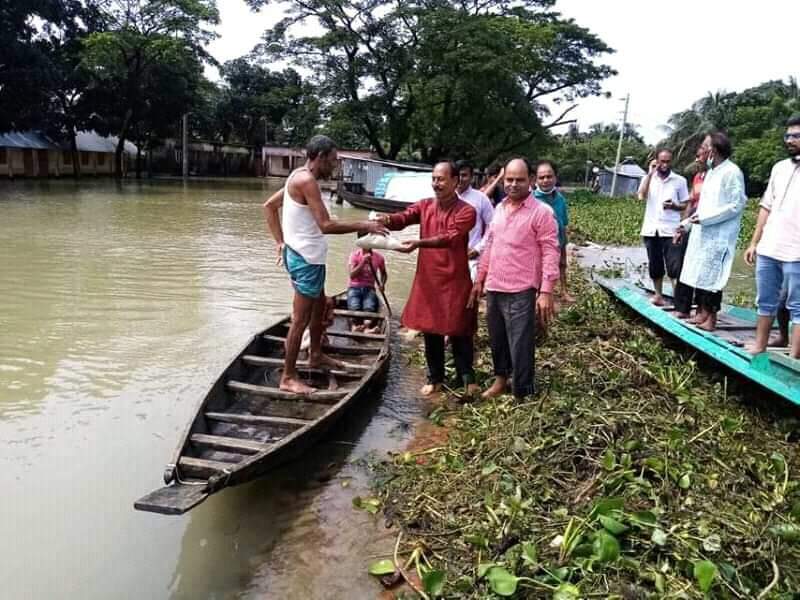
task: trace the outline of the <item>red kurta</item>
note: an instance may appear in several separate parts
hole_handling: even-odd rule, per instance
[[[441,209],[435,198],[429,198],[415,203],[403,212],[391,215],[388,229],[399,230],[413,224],[420,224],[420,239],[436,239],[442,242],[443,246],[434,248],[419,248],[416,272],[411,291],[402,316],[401,322],[405,327],[427,333],[456,336],[473,335],[477,326],[476,310],[466,308],[472,286],[467,259],[469,233],[476,221],[475,209],[460,199],[447,209]]]

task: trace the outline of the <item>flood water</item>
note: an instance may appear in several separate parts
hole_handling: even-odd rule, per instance
[[[268,191],[258,183],[134,183],[52,181],[0,183],[0,412],[0,595],[4,598],[158,599],[235,598],[372,598],[380,587],[365,574],[370,557],[392,549],[394,535],[376,518],[352,508],[352,497],[366,492],[367,470],[361,460],[402,446],[424,407],[416,395],[423,374],[408,367],[396,347],[386,388],[355,411],[311,455],[266,479],[219,493],[185,516],[171,517],[133,511],[133,500],[161,485],[161,474],[181,431],[212,382],[253,333],[288,311],[292,291],[265,232],[260,206]],[[416,256],[393,254],[386,257],[390,274],[388,293],[396,315],[407,297]],[[329,293],[346,287],[346,261],[355,236],[332,236],[329,260]],[[365,218],[363,211],[334,206],[337,216]]]

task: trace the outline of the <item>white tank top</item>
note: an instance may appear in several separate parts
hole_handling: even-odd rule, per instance
[[[320,230],[308,205],[298,203],[289,194],[289,184],[294,175],[306,167],[301,167],[290,174],[285,183],[282,212],[282,226],[285,243],[293,250],[299,254],[310,264],[326,264],[328,244],[324,234]]]

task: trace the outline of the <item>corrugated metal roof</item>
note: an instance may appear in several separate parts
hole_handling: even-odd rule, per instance
[[[638,165],[634,163],[621,163],[617,170],[618,175],[622,175],[635,178],[640,178],[645,176],[646,172]],[[613,173],[615,169],[612,167],[603,167],[607,171]]]
[[[29,130],[21,132],[14,131],[12,132],[0,133],[0,147],[30,149],[69,150],[69,143],[58,145],[40,131]],[[105,153],[114,153],[118,140],[116,136],[103,137],[92,131],[81,131],[76,134],[76,143],[79,151],[85,151]],[[137,150],[136,145],[129,141],[125,141],[125,152],[129,154],[135,154]]]
[[[56,150],[60,148],[43,134],[33,130],[21,132],[14,131],[5,133],[0,133],[0,147],[27,149],[52,149]]]

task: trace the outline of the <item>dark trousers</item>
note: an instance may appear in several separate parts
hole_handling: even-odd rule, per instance
[[[673,244],[672,240],[672,236],[666,237],[661,237],[657,236],[651,236],[643,237],[643,241],[647,252],[649,274],[650,278],[654,280],[663,279],[665,274],[672,279],[676,279],[679,277],[685,251],[680,251],[680,245]]]
[[[694,288],[679,281],[677,281],[674,291],[674,304],[676,312],[690,314],[692,304],[694,300]],[[676,246],[676,257],[679,257],[680,266],[678,271],[682,270],[689,238],[691,230],[682,236],[680,241]]]
[[[713,292],[696,288],[695,291],[695,298],[699,310],[704,310],[708,312],[716,313],[721,309],[722,291]]]
[[[513,376],[513,394],[518,397],[523,397],[534,393],[535,359],[535,311],[536,289],[530,289],[517,293],[487,292],[487,320],[495,375],[503,377]]]
[[[426,360],[428,371],[428,382],[432,384],[439,384],[445,382],[445,347],[444,336],[436,334],[423,333]],[[459,382],[465,385],[474,383],[473,357],[474,349],[472,336],[449,336],[457,374]]]

